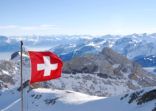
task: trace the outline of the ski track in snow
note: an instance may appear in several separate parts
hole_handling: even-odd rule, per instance
[[[18,99],[9,105],[5,108],[0,111],[7,111],[16,104],[21,100],[21,99],[22,98]]]

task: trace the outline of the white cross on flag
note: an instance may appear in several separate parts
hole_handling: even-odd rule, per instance
[[[31,62],[31,78],[30,83],[45,81],[58,78],[61,77],[63,63],[59,57],[53,53],[48,51],[44,52],[29,51],[29,54]]]

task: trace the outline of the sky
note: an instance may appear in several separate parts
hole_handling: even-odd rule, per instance
[[[82,35],[86,34],[93,35],[118,34],[146,33],[152,33],[156,32],[156,0],[0,0],[0,35],[4,35],[11,36],[16,35],[20,36],[25,35],[54,35],[58,34],[77,35]]]

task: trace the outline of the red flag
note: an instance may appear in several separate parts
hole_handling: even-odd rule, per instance
[[[45,81],[58,78],[61,77],[63,63],[61,59],[56,55],[53,53],[48,51],[44,52],[29,51],[29,53],[31,64],[31,78],[30,83]]]

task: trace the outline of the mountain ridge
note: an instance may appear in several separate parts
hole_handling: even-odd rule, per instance
[[[145,87],[154,86],[156,85],[156,76],[147,72],[144,70],[137,64],[131,61],[130,61],[124,56],[113,51],[112,49],[108,48],[104,48],[103,51],[96,55],[86,55],[78,57],[76,57],[69,61],[64,62],[63,73],[61,78],[56,80],[41,83],[39,86],[57,89],[68,90],[72,90],[92,95],[101,96],[113,96],[132,91]],[[26,53],[22,53],[24,54],[23,59],[24,67],[23,67],[24,72],[23,72],[25,80],[29,80],[30,74],[30,68],[29,58]],[[15,65],[17,70],[19,67],[19,63],[18,65],[20,58],[18,54],[11,61],[16,64]],[[16,81],[16,85],[20,81],[18,80],[19,76],[15,75],[14,80]],[[120,88],[120,90],[116,89]]]

